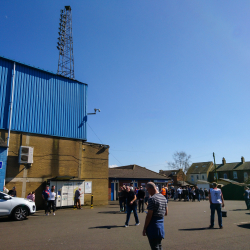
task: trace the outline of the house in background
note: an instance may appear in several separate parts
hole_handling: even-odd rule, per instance
[[[223,156],[222,163],[223,164],[216,164],[216,170],[218,179],[227,179],[235,181],[241,183],[243,183],[249,180],[250,174],[250,162],[246,162],[244,157],[241,157],[241,161],[239,162],[230,163],[226,163],[226,160]],[[210,172],[209,177],[209,181],[212,182],[216,180],[216,176],[215,169],[212,169],[214,170]]]
[[[206,184],[206,188],[209,188],[209,184],[205,182],[209,181],[208,180],[209,172],[213,170],[214,166],[212,161],[210,162],[205,162],[193,163],[188,170],[186,176],[186,181],[193,185],[197,185],[201,181]]]
[[[109,200],[117,200],[118,198],[118,193],[120,186],[124,186],[122,185],[137,187],[141,186],[145,187],[147,182],[153,181],[158,187],[160,191],[162,185],[168,185],[168,183],[172,183],[172,179],[155,172],[148,169],[134,164],[135,165],[130,165],[112,168],[109,168]]]
[[[159,173],[160,174],[172,179],[173,180],[173,184],[174,186],[178,186],[181,184],[179,183],[184,183],[186,179],[186,176],[182,169],[176,170],[177,169],[173,170],[160,170]]]

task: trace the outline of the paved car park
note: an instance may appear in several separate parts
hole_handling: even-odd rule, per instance
[[[140,225],[136,227],[133,214],[131,213],[130,226],[124,229],[125,214],[119,212],[119,207],[117,202],[112,202],[104,207],[85,208],[82,210],[75,210],[71,208],[56,210],[56,215],[45,216],[43,211],[39,211],[34,215],[23,221],[11,221],[6,218],[0,218],[0,222],[1,240],[0,249],[107,249],[150,249],[147,238],[142,236],[143,227],[146,214],[139,213]],[[228,217],[223,218],[223,223],[224,229],[219,229],[217,225],[217,214],[215,218],[215,229],[206,229],[209,225],[210,211],[208,201],[194,202],[177,202],[169,201],[169,214],[165,219],[165,223],[166,237],[163,241],[163,249],[250,249],[250,243],[249,235],[250,231],[250,211],[246,211],[244,201],[225,201]]]

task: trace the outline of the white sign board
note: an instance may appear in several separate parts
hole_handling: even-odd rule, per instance
[[[92,193],[92,181],[85,181],[85,193],[90,194]]]

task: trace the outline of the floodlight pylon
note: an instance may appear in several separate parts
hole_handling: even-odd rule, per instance
[[[58,67],[57,74],[73,79],[75,78],[74,73],[74,67],[73,46],[73,42],[72,21],[72,14],[71,7],[69,6],[64,6],[66,7],[62,10],[60,12],[59,32],[58,33],[59,35],[57,45],[57,49],[59,50],[59,54]]]

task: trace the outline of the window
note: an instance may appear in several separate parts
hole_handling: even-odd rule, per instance
[[[0,193],[0,199],[4,199],[3,198],[5,195],[6,194]]]
[[[206,179],[205,178],[203,174],[202,176],[202,180]]]
[[[247,181],[248,179],[248,173],[246,172],[244,172],[244,181]]]
[[[197,175],[197,181],[199,179],[199,175]]]
[[[206,167],[206,165],[201,166],[204,167]]]
[[[191,181],[194,182],[194,177],[195,176],[191,175]]]
[[[237,172],[235,171],[233,171],[233,178],[236,179],[237,179]]]
[[[194,167],[197,168],[198,168],[198,166]]]
[[[227,174],[225,172],[223,176],[224,176],[224,179],[227,179]]]

